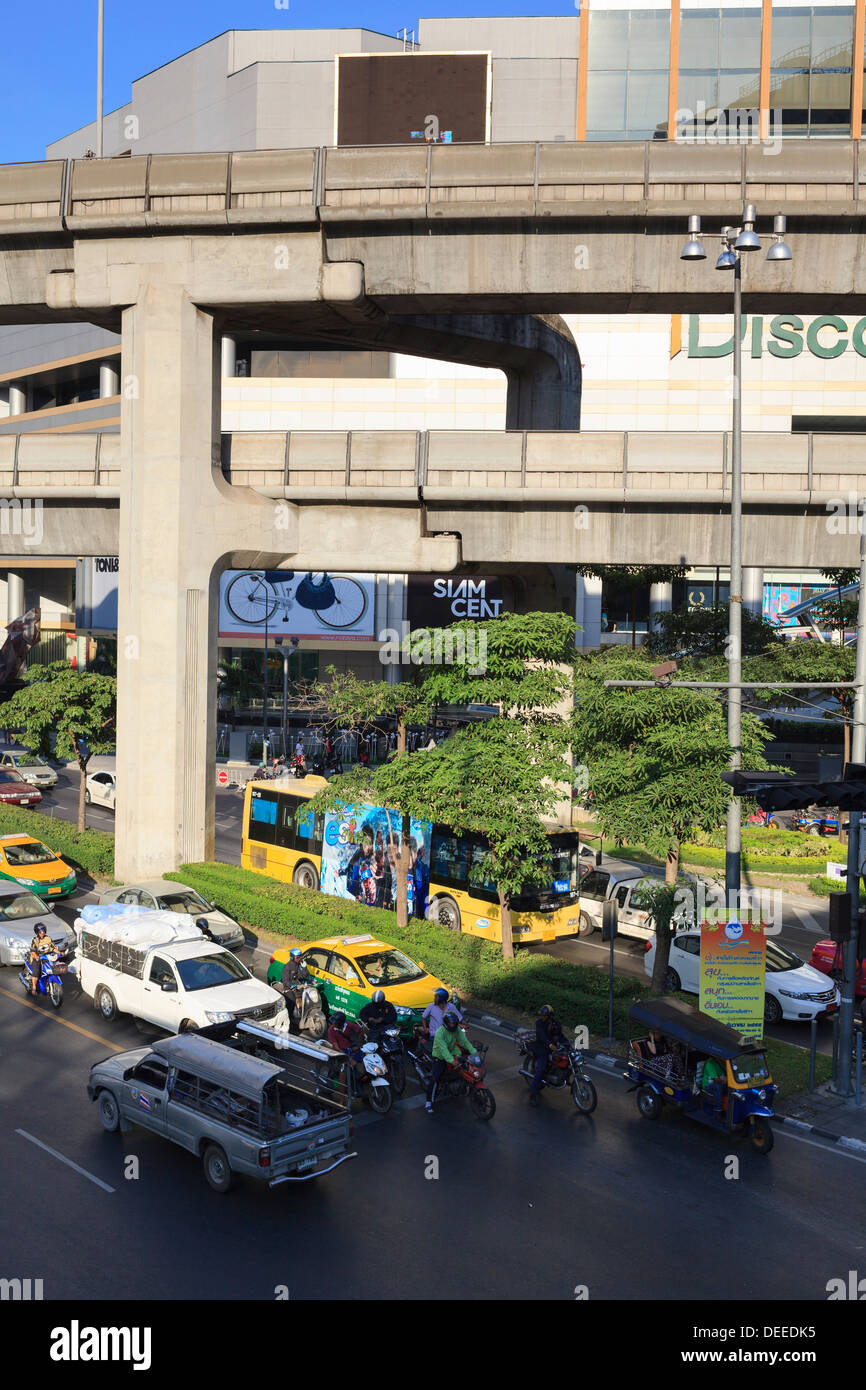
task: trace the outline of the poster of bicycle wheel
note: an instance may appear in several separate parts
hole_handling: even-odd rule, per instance
[[[375,575],[281,570],[227,570],[220,579],[219,638],[263,637],[267,630],[268,636],[341,641],[359,641],[373,638],[375,630]]]

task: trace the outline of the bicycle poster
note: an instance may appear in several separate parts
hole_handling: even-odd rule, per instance
[[[221,576],[218,632],[221,639],[257,636],[282,637],[342,641],[371,640],[375,634],[375,576],[371,574],[352,574],[321,572],[296,572],[289,570],[228,570]]]

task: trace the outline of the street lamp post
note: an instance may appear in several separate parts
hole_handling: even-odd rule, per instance
[[[283,756],[288,757],[287,727],[288,723],[288,682],[289,662],[292,652],[297,649],[299,642],[298,637],[290,637],[288,648],[283,637],[277,637],[275,641],[280,650],[283,663],[283,694],[282,717],[282,734]]]
[[[269,692],[268,683],[268,611],[266,574],[263,570],[262,580],[266,595],[264,625],[264,660],[263,683],[263,713],[262,736],[262,763],[266,764],[267,724],[267,709]]]
[[[742,225],[738,227],[724,226],[721,230],[721,249],[715,269],[734,271],[733,315],[733,370],[729,619],[727,650],[728,672],[728,738],[731,749],[731,771],[741,768],[742,707],[742,414],[741,410],[742,356],[741,348],[742,296],[741,255],[761,249],[761,239],[755,231],[756,211],[754,205],[745,205],[742,216]],[[727,809],[725,883],[728,912],[737,915],[741,883],[741,807],[739,798],[732,795]],[[690,215],[688,223],[689,238],[681,254],[682,261],[701,261],[706,259],[699,215]],[[787,219],[777,214],[767,259],[773,261],[791,261],[791,252],[784,240]]]
[[[97,68],[97,113],[96,136],[96,157],[103,158],[103,109],[104,103],[103,94],[104,50],[104,0],[98,0]]]

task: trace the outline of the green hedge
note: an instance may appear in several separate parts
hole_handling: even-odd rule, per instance
[[[820,875],[809,879],[808,888],[817,895],[827,897],[835,893],[847,893],[847,887],[845,883],[835,879],[829,878],[824,875]],[[866,895],[861,882],[859,893],[862,900]]]
[[[112,834],[89,828],[80,833],[71,823],[38,811],[0,805],[0,834],[25,833],[38,838],[63,857],[71,866],[95,879],[112,880],[114,869],[114,838]]]
[[[608,972],[593,966],[583,966],[528,951],[518,951],[513,962],[504,961],[499,947],[480,938],[454,933],[437,924],[413,918],[404,932],[397,929],[395,914],[288,884],[234,866],[211,864],[183,864],[178,872],[165,877],[190,884],[250,928],[306,940],[335,935],[371,932],[423,962],[427,969],[454,988],[488,1002],[532,1013],[547,1001],[567,1025],[585,1024],[593,1033],[608,1033]],[[614,1024],[617,1035],[625,1037],[629,1003],[648,994],[648,986],[626,977],[614,976]]]
[[[829,854],[795,857],[787,855],[757,855],[750,849],[744,847],[742,858],[744,868],[754,873],[778,873],[801,877],[814,874],[825,868]],[[706,846],[684,845],[681,854],[682,866],[724,870],[726,851]],[[836,852],[840,848],[836,842]]]

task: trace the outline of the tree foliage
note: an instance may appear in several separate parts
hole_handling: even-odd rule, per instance
[[[85,786],[87,765],[91,756],[115,752],[116,732],[116,677],[86,671],[78,673],[65,662],[54,662],[47,666],[31,667],[27,673],[27,685],[1,706],[4,726],[20,730],[17,736],[20,743],[34,753],[49,754],[53,732],[55,753],[60,759],[77,760],[80,773],[78,820],[79,832],[85,829]]]
[[[655,629],[649,633],[645,649],[652,655],[694,658],[725,654],[729,631],[729,604],[690,609],[686,604],[678,610],[656,614]],[[758,654],[778,645],[783,645],[785,640],[773,626],[764,619],[743,608],[742,615],[742,654]]]

